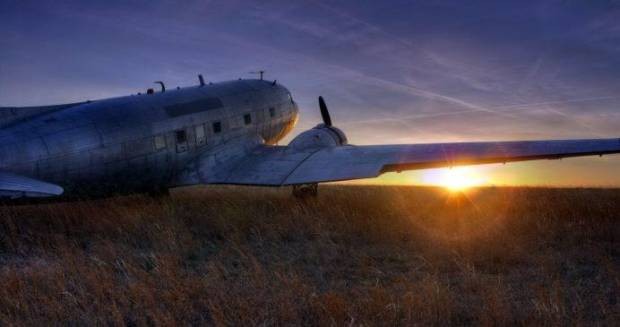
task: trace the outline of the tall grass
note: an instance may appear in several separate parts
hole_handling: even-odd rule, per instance
[[[0,207],[0,324],[43,324],[47,323],[137,325],[204,324],[215,325],[444,325],[448,324],[519,325],[614,324],[620,321],[619,297],[620,289],[620,190],[584,189],[492,188],[473,190],[465,194],[452,194],[433,188],[322,185],[318,199],[299,201],[291,197],[287,189],[219,187],[190,188],[174,192],[171,198],[158,199],[136,196],[94,201],[26,206]]]

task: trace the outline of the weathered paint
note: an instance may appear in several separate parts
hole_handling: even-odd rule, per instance
[[[31,177],[60,185],[65,189],[65,195],[88,195],[144,191],[171,186],[176,173],[201,154],[221,148],[228,143],[233,143],[249,135],[258,135],[265,144],[273,144],[286,135],[297,119],[298,110],[287,89],[271,82],[258,80],[240,80],[186,88],[147,95],[134,95],[67,106],[61,110],[42,111],[26,120],[12,122],[0,130],[0,170]],[[177,131],[184,131],[186,141],[178,144],[176,135]],[[220,133],[214,133],[212,125],[220,121],[222,129]],[[195,132],[200,129],[204,129],[204,137],[197,141]],[[265,120],[265,114],[269,117],[269,108],[275,108],[276,116]],[[245,125],[244,115],[251,115],[251,124]]]

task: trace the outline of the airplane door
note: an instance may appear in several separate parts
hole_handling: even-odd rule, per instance
[[[188,148],[188,141],[187,132],[184,130],[176,130],[175,133],[176,151],[177,153],[186,152]]]
[[[205,124],[201,124],[194,127],[194,131],[196,142],[196,147],[201,147],[205,145],[207,141],[206,137],[205,128]]]

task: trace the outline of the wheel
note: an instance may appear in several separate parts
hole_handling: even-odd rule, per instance
[[[303,184],[293,185],[293,189],[292,192],[294,196],[298,198],[302,198],[317,197],[318,193],[318,183],[313,183],[311,184]]]

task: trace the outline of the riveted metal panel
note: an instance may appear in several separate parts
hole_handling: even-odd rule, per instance
[[[56,155],[72,153],[90,149],[101,145],[99,134],[93,125],[88,125],[75,128],[54,134],[48,135],[44,137],[45,144],[47,145],[50,155]]]
[[[47,155],[47,148],[40,138],[37,137],[32,139],[26,140],[20,142],[0,145],[0,156],[2,164],[10,165],[29,162],[34,162]]]
[[[144,138],[140,139],[130,140],[124,143],[123,144],[123,153],[126,158],[130,158],[143,155],[150,153],[154,151],[154,141],[152,137],[147,137],[149,138]]]
[[[124,159],[123,154],[122,144],[109,144],[104,146],[93,149],[90,150],[91,163],[95,164],[98,163],[106,163],[120,160]]]

